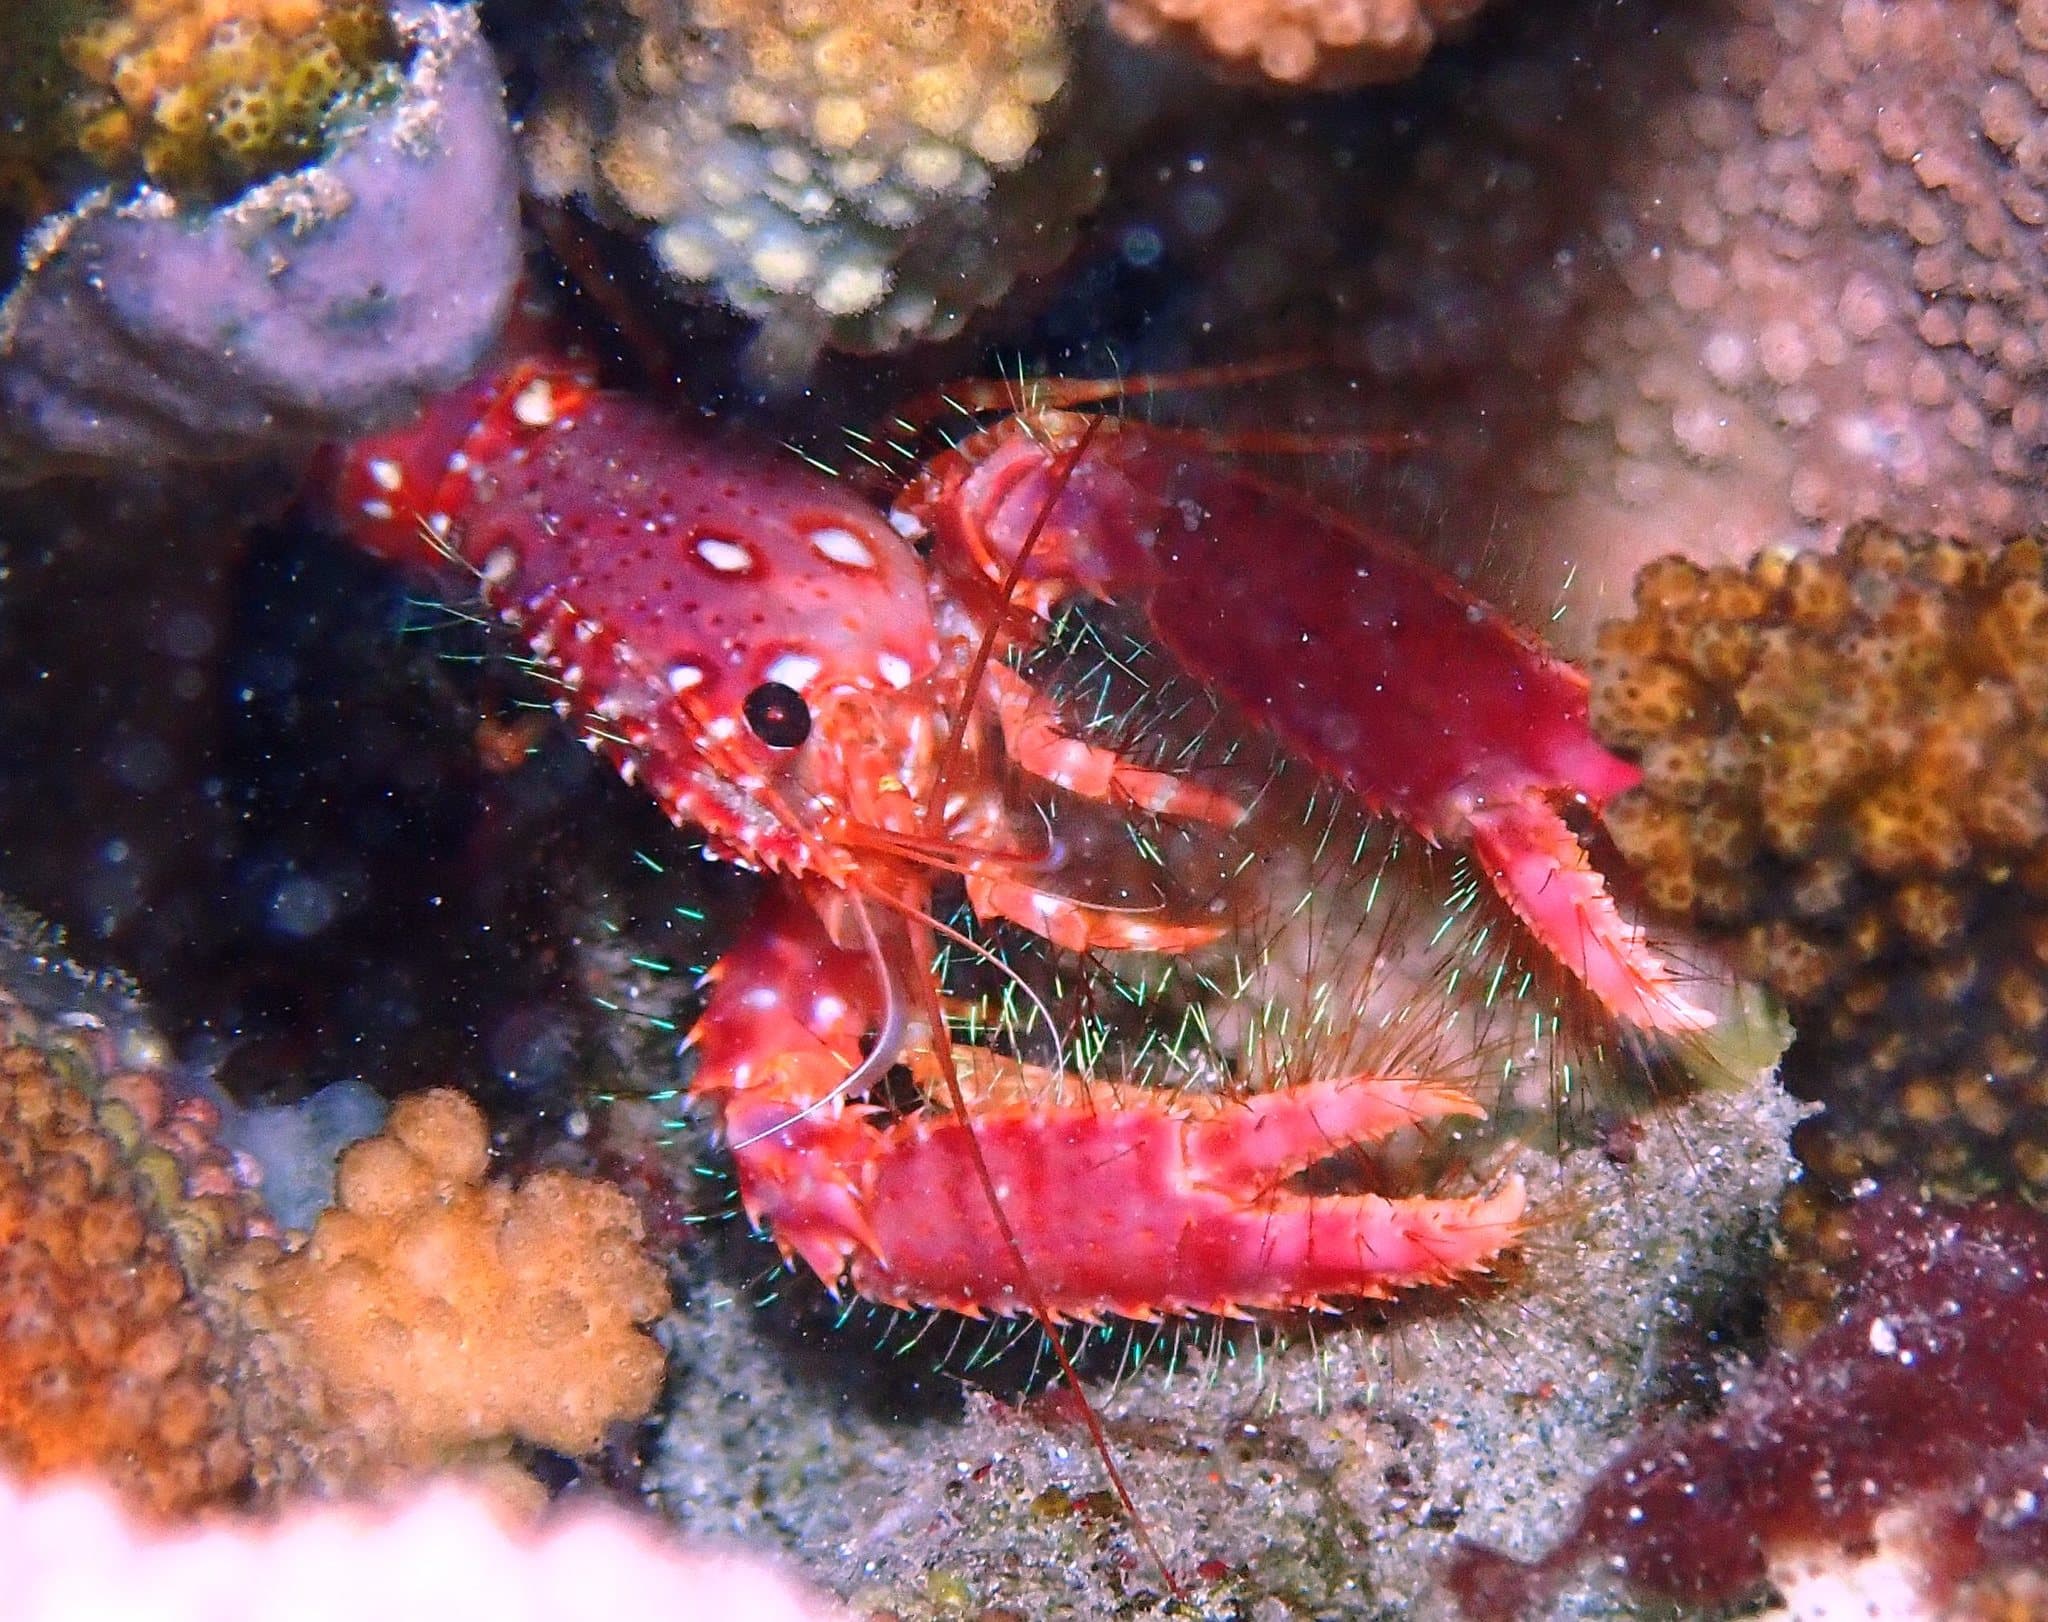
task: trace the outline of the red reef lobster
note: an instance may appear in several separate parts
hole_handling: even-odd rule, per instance
[[[1034,641],[1031,617],[1077,589],[1134,600],[1187,666],[1365,798],[1437,839],[1469,838],[1514,910],[1624,1019],[1653,1030],[1691,1030],[1705,1021],[1618,913],[1553,804],[1569,796],[1596,808],[1634,776],[1589,735],[1581,678],[1396,544],[1135,428],[1062,410],[1010,418],[934,460],[885,517],[850,489],[795,462],[691,434],[653,405],[602,389],[577,363],[552,357],[512,364],[343,457],[335,498],[352,534],[374,552],[468,580],[559,681],[559,707],[598,749],[720,855],[782,876],[739,944],[721,961],[696,1031],[694,1093],[718,1110],[749,1216],[827,1282],[884,1302],[1065,1319],[1308,1306],[1449,1280],[1481,1267],[1521,1231],[1520,1184],[1471,1199],[1401,1199],[1297,1191],[1295,1173],[1414,1121],[1480,1112],[1457,1087],[1425,1075],[1349,1074],[1231,1100],[1061,1078],[1035,1089],[1024,1066],[949,1042],[929,970],[934,882],[958,873],[977,915],[1009,919],[1063,946],[1191,951],[1217,929],[1090,907],[1055,891],[1024,857],[1018,771],[1087,798],[1178,819],[1229,825],[1242,813],[1229,798],[1075,737],[1006,657]],[[890,1116],[871,1100],[885,1071],[907,1064],[926,1106]]]

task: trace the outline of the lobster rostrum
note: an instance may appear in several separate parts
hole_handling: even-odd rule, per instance
[[[507,364],[402,429],[349,446],[334,483],[338,512],[363,546],[474,589],[556,679],[562,714],[715,854],[777,875],[772,890],[721,963],[696,1030],[693,1092],[718,1112],[749,1216],[825,1281],[886,1303],[1066,1319],[1305,1307],[1449,1281],[1480,1269],[1521,1231],[1524,1195],[1517,1181],[1475,1198],[1405,1199],[1298,1191],[1296,1172],[1411,1123],[1481,1111],[1456,1085],[1426,1074],[1334,1075],[1241,1098],[1058,1077],[948,1039],[930,971],[936,887],[960,881],[977,916],[1008,919],[1062,947],[1191,952],[1217,937],[1218,924],[1087,905],[1047,883],[1019,775],[1128,812],[1228,826],[1242,814],[1231,798],[1074,737],[1006,657],[1034,635],[1003,593],[1040,610],[1069,589],[1149,590],[1162,572],[1204,565],[1137,544],[1162,525],[1125,452],[1098,459],[1088,439],[1120,443],[1104,419],[1052,419],[935,464],[887,518],[842,480],[685,428],[654,404],[604,389],[572,358],[546,356]],[[1492,659],[1473,679],[1536,686],[1555,748],[1516,780],[1518,809],[1561,780],[1609,794],[1629,770],[1570,734],[1574,678],[1501,627],[1486,624],[1453,647],[1427,632],[1388,670],[1425,685],[1446,680],[1432,664],[1478,650]],[[1446,737],[1417,766],[1413,790],[1374,801],[1445,833],[1454,804],[1476,830],[1503,770],[1453,771]],[[1416,566],[1373,560],[1409,612],[1466,619],[1470,604],[1420,589]],[[1255,522],[1271,549],[1271,517],[1225,486],[1202,497],[1209,525]],[[908,1067],[925,1106],[885,1113],[875,1089],[891,1067]],[[1154,592],[1162,633],[1203,675],[1230,683],[1159,606],[1172,593]],[[1360,732],[1392,713],[1371,704],[1347,712]],[[1120,502],[1107,529],[1086,508]],[[1032,551],[1033,507],[1048,544]]]

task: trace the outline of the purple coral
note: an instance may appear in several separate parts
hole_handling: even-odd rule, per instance
[[[195,219],[155,187],[124,200],[104,191],[38,233],[21,279],[0,310],[0,481],[23,481],[62,467],[222,460],[359,434],[410,414],[424,396],[459,383],[494,337],[508,308],[519,262],[517,180],[496,67],[470,10],[415,1],[394,11],[412,58],[397,99],[339,137],[323,163],[254,188],[231,205]]]
[[[1497,1620],[1527,1615],[1592,1553],[1633,1586],[1677,1599],[1708,1601],[1735,1599],[1771,1580],[1794,1589],[1879,1548],[1893,1573],[1915,1586],[1925,1615],[1969,1615],[1989,1592],[2008,1597],[2048,1567],[2048,1382],[2041,1378],[2041,1350],[2048,1345],[2048,1216],[2019,1205],[1941,1206],[1890,1192],[1858,1207],[1851,1222],[1854,1292],[1842,1314],[1796,1355],[1776,1352],[1710,1421],[1667,1428],[1635,1444],[1594,1481],[1565,1540],[1532,1564],[1471,1546],[1459,1554],[1450,1581],[1469,1615]]]

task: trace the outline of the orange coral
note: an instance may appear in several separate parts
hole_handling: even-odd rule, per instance
[[[610,1424],[644,1415],[659,1390],[664,1360],[656,1343],[636,1327],[663,1312],[668,1300],[662,1272],[641,1252],[639,1212],[619,1190],[562,1172],[542,1171],[517,1188],[484,1180],[489,1150],[482,1116],[460,1093],[437,1089],[399,1102],[382,1135],[357,1144],[341,1157],[337,1207],[321,1217],[307,1245],[259,1270],[255,1312],[296,1343],[322,1374],[330,1397],[355,1426],[385,1439],[398,1459],[426,1463],[509,1434],[573,1455],[595,1450]]]
[[[1189,48],[1229,72],[1255,74],[1280,84],[1323,89],[1396,80],[1414,72],[1440,37],[1460,33],[1484,0],[1109,0],[1108,17],[1120,33],[1139,43],[1169,41]]]
[[[0,1472],[33,1477],[89,1470],[139,1508],[170,1515],[312,1487],[334,1492],[388,1487],[412,1471],[483,1453],[512,1435],[573,1454],[594,1450],[610,1422],[644,1414],[660,1385],[661,1350],[634,1327],[666,1307],[663,1274],[641,1252],[638,1210],[615,1188],[560,1172],[539,1173],[517,1189],[484,1180],[488,1156],[483,1118],[460,1094],[435,1091],[397,1105],[386,1133],[353,1146],[341,1159],[339,1207],[321,1218],[310,1241],[285,1252],[236,1162],[219,1144],[212,1105],[176,1095],[152,1069],[153,1043],[119,993],[43,954],[27,960],[46,980],[17,995],[24,954],[44,952],[42,938],[0,912]]]
[[[1808,1167],[1838,1192],[1895,1172],[1962,1196],[2002,1186],[2048,1200],[2048,1074],[2040,1044],[2048,1023],[2048,548],[2030,539],[1988,551],[1865,525],[1851,532],[1838,556],[1767,554],[1745,571],[1664,560],[1640,576],[1635,618],[1603,628],[1593,668],[1592,718],[1605,739],[1642,761],[1644,783],[1610,807],[1607,824],[1656,904],[1731,936],[1745,970],[1785,998],[1800,1032],[1785,1068],[1788,1085],[1828,1106],[1795,1140]]]
[[[160,1513],[180,1512],[222,1497],[241,1482],[250,1463],[234,1404],[218,1379],[227,1352],[188,1287],[176,1244],[120,1140],[139,1141],[139,1117],[126,1106],[71,1085],[46,1054],[23,1043],[0,1050],[0,1457],[14,1473],[43,1476],[90,1468],[108,1478],[130,1501]]]

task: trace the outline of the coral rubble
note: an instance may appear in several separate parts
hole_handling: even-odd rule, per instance
[[[1057,263],[1077,216],[1098,194],[1091,150],[1069,130],[1039,153],[1052,104],[1070,80],[1077,7],[1069,0],[892,0],[847,11],[813,3],[777,6],[761,0],[636,0],[593,8],[585,83],[567,73],[527,131],[528,162],[544,195],[588,194],[650,229],[653,252],[670,274],[770,323],[775,341],[800,347],[805,339],[878,350],[944,334],[1007,290],[1022,266]]]
[[[1205,57],[1225,72],[1254,73],[1277,84],[1323,89],[1396,80],[1413,71],[1441,36],[1460,34],[1484,0],[1110,0],[1108,15],[1116,30],[1139,44],[1173,43]]]
[[[1799,1614],[1947,1618],[2039,1616],[2048,1551],[2048,1461],[2039,1438],[2048,1416],[2038,1352],[2048,1337],[2048,1218],[2022,1206],[1989,1202],[1959,1210],[1890,1192],[1855,1208],[1852,1295],[1838,1318],[1799,1353],[1776,1352],[1708,1421],[1671,1426],[1635,1444],[1601,1472],[1564,1539],[1542,1560],[1523,1566],[1477,1548],[1464,1551],[1455,1580],[1471,1615],[1504,1619],[1532,1612],[1566,1573],[1597,1551],[1609,1569],[1640,1589],[1693,1602],[1734,1599],[1776,1582]],[[1886,1609],[1849,1605],[1859,1589],[1885,1595]]]
[[[1835,557],[1767,552],[1746,571],[1666,559],[1642,575],[1634,618],[1602,628],[1594,664],[1593,722],[1609,742],[1641,759],[1643,784],[1610,807],[1607,825],[1656,904],[1733,939],[1740,966],[1784,997],[1800,1033],[1785,1069],[1788,1086],[1827,1105],[1800,1133],[1801,1156],[1831,1190],[1846,1194],[1866,1178],[1915,1177],[1956,1196],[2002,1187],[2048,1198],[2048,1078],[2040,1055],[2048,1002],[2048,553],[2032,539],[1989,550],[1862,526]]]
[[[399,40],[382,0],[191,0],[168,8],[156,0],[128,0],[68,39],[65,50],[87,84],[74,107],[83,148],[110,169],[138,161],[151,178],[168,186],[236,186],[315,155],[323,138],[325,121],[343,99],[369,85],[378,69],[395,57]]]
[[[69,467],[99,470],[297,450],[402,418],[426,394],[459,383],[493,339],[509,307],[519,259],[515,171],[496,67],[468,9],[405,0],[391,15],[411,59],[393,98],[337,132],[323,161],[255,188],[195,222],[155,186],[124,199],[105,189],[36,231],[20,279],[0,308],[0,481],[21,482]]]

